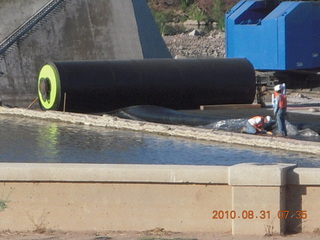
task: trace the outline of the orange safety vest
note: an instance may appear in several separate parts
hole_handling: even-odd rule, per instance
[[[255,127],[262,128],[263,125],[266,121],[264,117],[262,116],[256,116],[252,117],[254,119],[261,118],[261,122],[255,125],[257,126]]]
[[[278,104],[279,108],[283,109],[287,108],[287,99],[286,95],[282,94],[279,96],[279,100]]]

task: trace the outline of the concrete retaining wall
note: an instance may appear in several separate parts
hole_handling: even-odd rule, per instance
[[[44,19],[22,40],[17,41],[5,55],[0,57],[0,72],[4,73],[0,78],[0,100],[13,100],[34,99],[36,95],[38,74],[43,65],[51,61],[59,61],[72,60],[76,61],[85,60],[135,59],[172,57],[157,28],[150,10],[145,0],[69,0],[64,2],[49,16]],[[26,12],[26,17],[19,18],[19,24],[14,25],[14,29],[22,23],[21,21],[26,20],[36,7],[41,8],[48,0],[37,3],[33,0],[11,0],[5,1],[6,15],[10,20],[6,29],[12,30],[13,20],[19,12]],[[4,34],[9,34],[7,30]],[[26,7],[29,2],[30,6]]]
[[[169,231],[190,231],[223,233],[231,231],[234,235],[251,234],[260,235],[293,232],[312,232],[320,228],[320,210],[318,205],[320,194],[320,169],[305,169],[283,164],[269,165],[241,164],[229,167],[221,166],[127,165],[83,164],[44,164],[0,163],[0,200],[8,207],[1,212],[0,230],[22,231],[41,230],[84,231],[106,231],[111,230],[132,231],[142,231],[157,228],[163,228]]]
[[[50,0],[23,0],[25,1],[17,0],[1,0],[0,3],[1,4],[0,11],[0,20],[1,24],[0,33],[0,42],[6,38],[10,34],[21,25],[28,19],[45,5]]]

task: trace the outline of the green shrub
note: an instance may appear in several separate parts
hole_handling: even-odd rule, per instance
[[[170,26],[168,26],[168,23],[173,21],[173,19],[183,22],[189,19],[195,20],[199,22],[204,21],[207,23],[217,22],[217,27],[220,29],[224,29],[225,13],[239,0],[147,0],[152,10],[159,29],[162,34],[166,35],[171,33]]]
[[[186,12],[188,7],[195,2],[193,1],[195,0],[181,0],[180,5],[180,9],[184,12]]]
[[[219,29],[223,29],[224,27],[224,15],[222,0],[213,0],[213,4],[212,13],[212,18],[217,24]]]
[[[190,18],[191,16],[191,19],[198,21],[199,24],[202,21],[206,21],[207,19],[206,13],[205,15],[201,10],[197,5],[198,4],[192,4],[189,8],[189,13],[188,11]]]
[[[4,200],[0,200],[0,212],[5,210],[7,207],[7,202],[9,201]]]
[[[165,11],[160,11],[162,12],[154,11],[153,13],[155,20],[157,24],[159,30],[162,35],[165,35],[167,26],[166,25],[167,23],[172,22],[173,18],[173,12],[171,10],[167,10]]]

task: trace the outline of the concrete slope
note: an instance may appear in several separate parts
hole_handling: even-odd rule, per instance
[[[8,35],[16,29],[35,13],[45,5],[49,1],[47,0],[15,0],[17,1],[9,0],[0,0],[0,20],[1,24],[0,31],[0,42],[5,39]]]
[[[69,0],[63,2],[55,13],[48,18],[44,19],[28,37],[21,41],[18,41],[4,57],[0,58],[0,71],[4,73],[0,78],[0,98],[3,100],[15,98],[17,99],[32,98],[36,98],[37,82],[37,77],[40,69],[46,62],[68,60],[98,60],[121,59],[134,59],[171,57],[171,56],[159,32],[156,28],[153,17],[144,0]],[[13,5],[21,6],[21,0],[11,0]],[[152,30],[148,36],[146,28]],[[144,15],[142,22],[141,15]],[[135,11],[139,11],[136,16]],[[27,2],[31,0],[22,0]]]
[[[142,51],[145,58],[155,58],[153,57],[161,58],[159,57],[166,58],[171,57],[169,51],[166,51],[167,47],[162,37],[159,37],[159,31],[155,21],[153,20],[153,16],[147,5],[145,0],[133,0],[133,4],[138,30],[139,35],[141,43]]]

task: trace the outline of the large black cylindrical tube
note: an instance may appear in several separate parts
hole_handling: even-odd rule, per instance
[[[177,109],[192,109],[197,108],[201,105],[228,104],[249,104],[253,102],[255,94],[255,72],[250,62],[245,59],[147,59],[145,60],[87,61],[52,62],[45,65],[40,72],[38,82],[38,93],[41,107],[46,110],[62,110],[65,104],[66,111],[75,112],[104,112],[135,105],[154,105]]]

